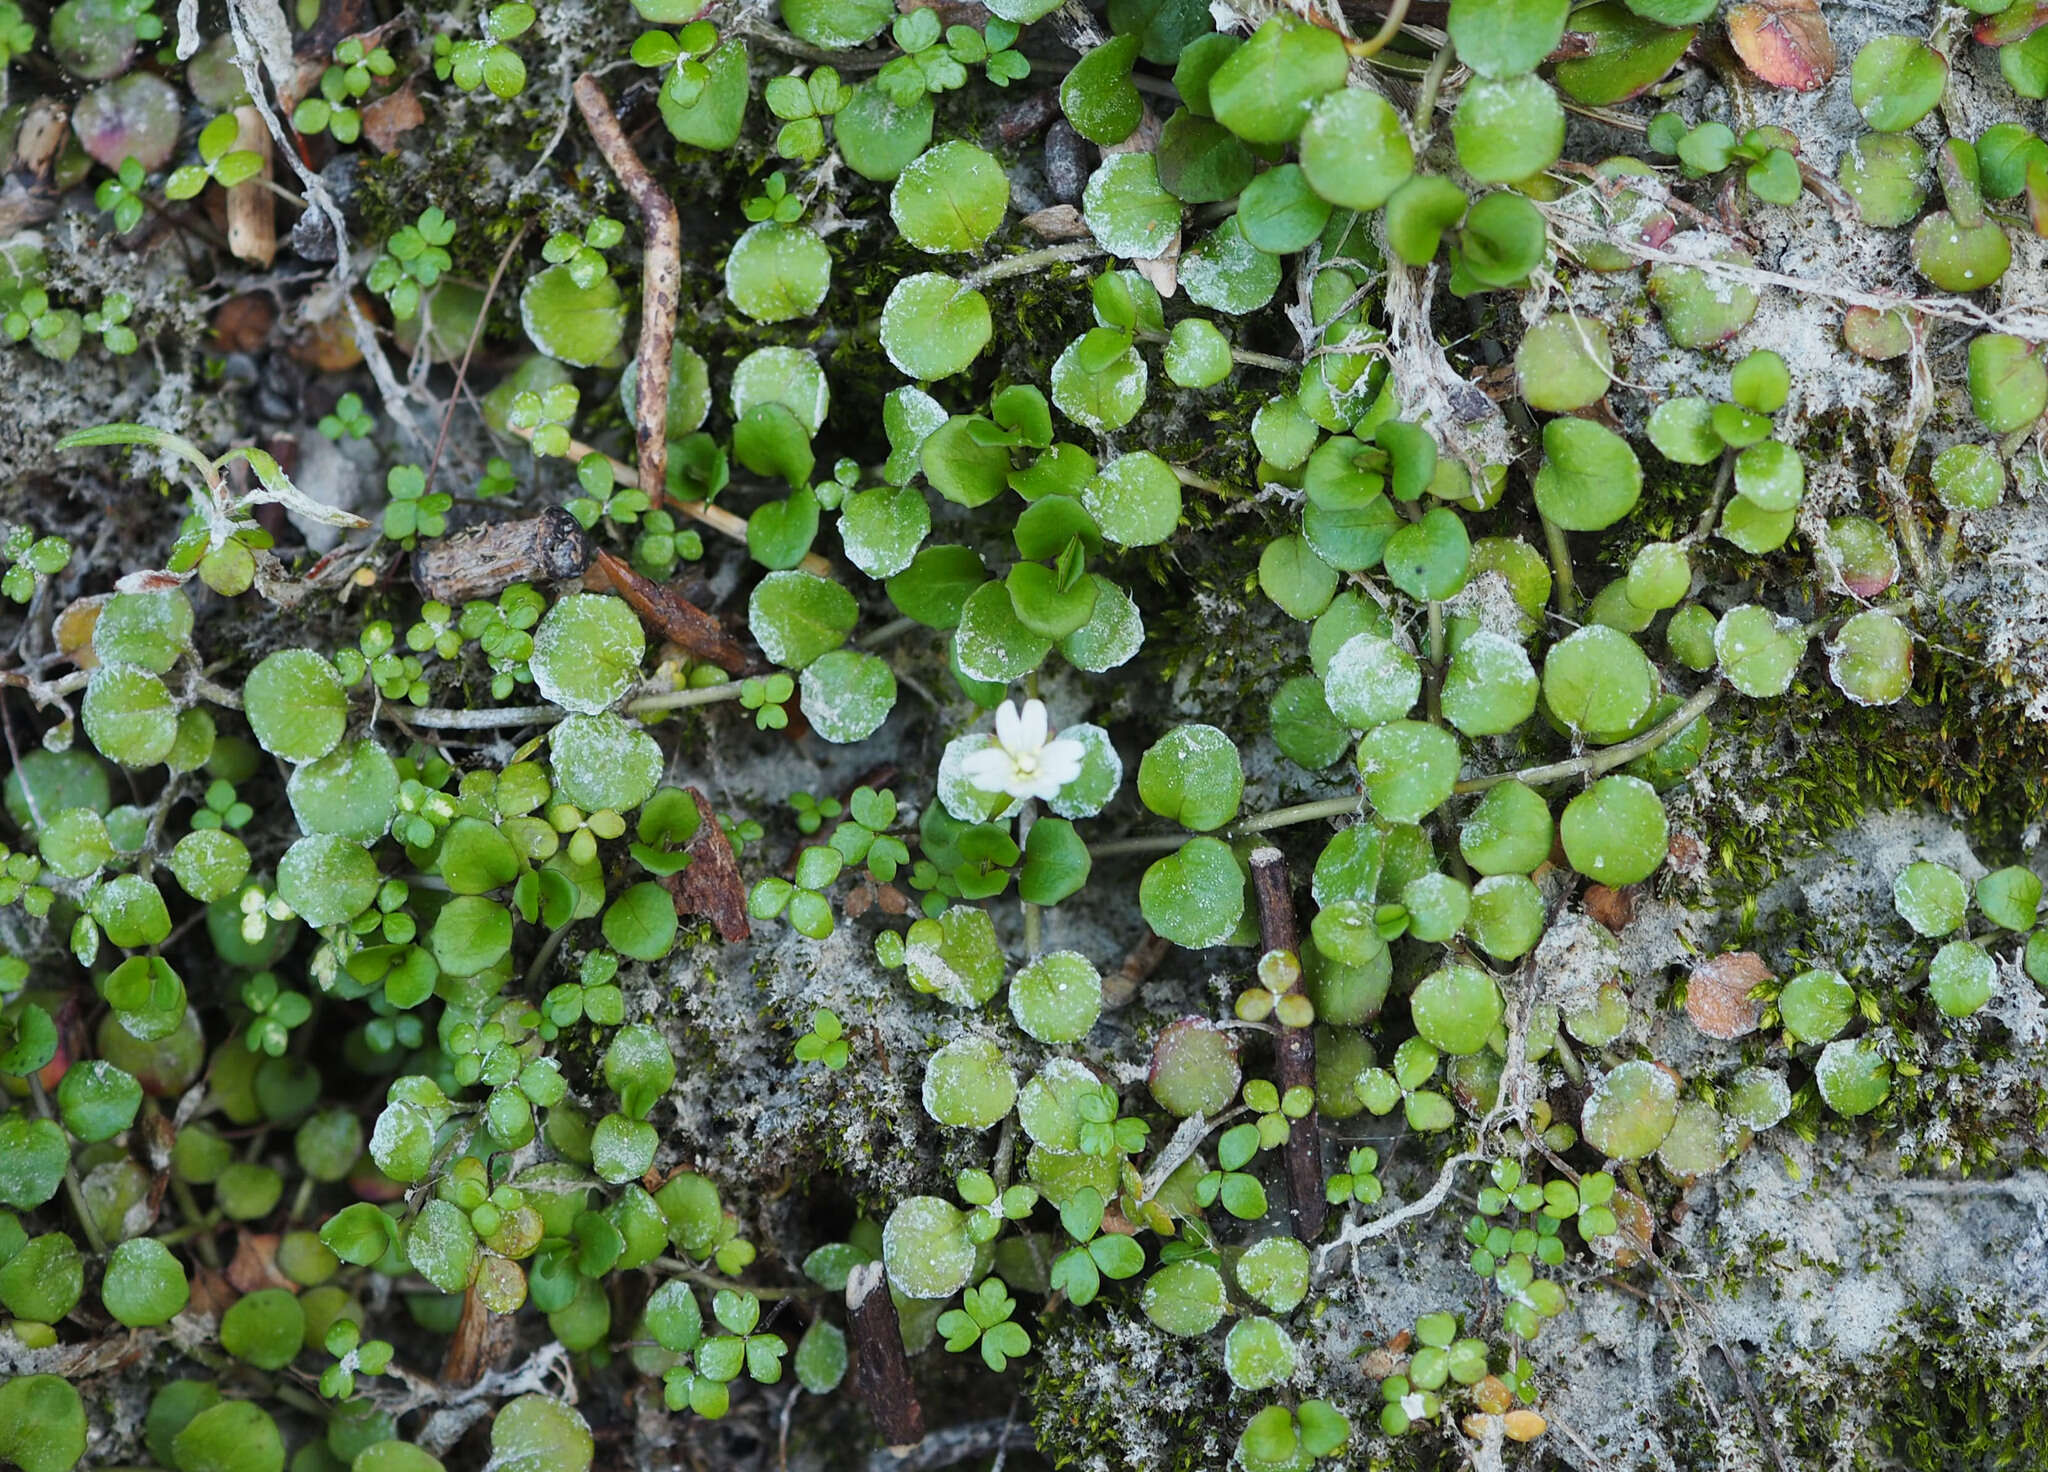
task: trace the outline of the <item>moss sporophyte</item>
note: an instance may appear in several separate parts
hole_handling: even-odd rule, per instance
[[[2027,1465],[2040,1438],[2023,1263],[2048,1086],[2042,876],[2047,330],[2022,289],[2048,230],[2048,31],[2039,8],[1460,0],[1434,7],[1029,0],[906,10],[874,0],[350,12],[308,1],[168,17],[147,0],[0,5],[0,330],[15,412],[0,433],[0,1300],[14,1348],[0,1387],[0,1459],[30,1472],[148,1463],[187,1472],[583,1472],[599,1463],[858,1467],[885,1445],[924,1460],[1293,1472],[1358,1464]]]

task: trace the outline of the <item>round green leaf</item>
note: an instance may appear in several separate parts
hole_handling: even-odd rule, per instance
[[[309,762],[329,754],[340,741],[347,722],[347,694],[337,673],[327,660],[308,648],[275,651],[258,663],[245,682],[243,694],[246,714],[259,743],[269,752],[293,762]]]
[[[109,1314],[125,1326],[138,1329],[166,1323],[184,1309],[190,1293],[185,1268],[162,1244],[146,1236],[121,1242],[110,1256],[101,1286],[102,1301]]]
[[[992,318],[986,297],[943,273],[927,272],[904,277],[892,288],[880,316],[881,341],[892,364],[909,377],[927,382],[965,371],[987,344],[992,334]]]
[[[1589,420],[1565,417],[1550,420],[1543,429],[1544,461],[1536,476],[1535,495],[1538,509],[1555,524],[1569,531],[1599,531],[1615,523],[1634,509],[1642,491],[1642,469],[1633,450],[1619,435]]]
[[[727,257],[724,280],[727,296],[740,311],[759,322],[776,323],[815,314],[825,298],[830,286],[831,256],[825,244],[810,228],[763,220],[742,233]],[[672,433],[677,421],[671,416]]]
[[[1564,139],[1564,108],[1548,83],[1532,74],[1498,78],[1481,77],[1469,84],[1460,100],[1453,121],[1453,135],[1460,163],[1473,178],[1488,183],[1514,183],[1538,173],[1557,161]]]
[[[520,316],[527,337],[539,351],[556,360],[578,367],[594,367],[611,360],[623,338],[627,313],[618,285],[608,272],[600,275],[587,286],[578,284],[567,265],[551,265],[530,278],[520,295]]]
[[[1582,874],[1613,889],[1643,881],[1661,865],[1666,853],[1670,832],[1662,802],[1648,783],[1634,776],[1612,775],[1602,778],[1568,803],[1558,823],[1559,836],[1571,866]]]
[[[995,158],[974,144],[955,139],[928,150],[908,166],[896,180],[890,199],[890,213],[902,237],[928,254],[975,250],[1000,226],[1009,201],[1009,179]]]
[[[1234,934],[1243,915],[1245,876],[1229,846],[1214,838],[1196,837],[1148,867],[1140,883],[1140,909],[1147,923],[1162,937],[1192,950],[1223,944]]]

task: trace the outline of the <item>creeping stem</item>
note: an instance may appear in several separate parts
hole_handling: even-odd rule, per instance
[[[642,326],[638,351],[635,414],[640,486],[653,508],[662,506],[666,484],[668,395],[671,354],[681,281],[680,226],[675,204],[645,167],[624,134],[617,117],[594,76],[586,72],[573,83],[573,97],[601,153],[646,220],[647,234],[643,258]]]
[[[1453,786],[1456,794],[1475,794],[1512,779],[1536,787],[1580,777],[1597,777],[1661,747],[1713,707],[1722,694],[1719,684],[1709,684],[1687,699],[1672,715],[1642,734],[1627,741],[1566,760],[1461,780]],[[1228,829],[1229,836],[1243,836],[1292,825],[1339,818],[1360,812],[1362,798],[1351,795],[1317,800],[1253,815]],[[1089,846],[1093,859],[1171,851],[1186,841],[1186,835],[1170,834],[1126,838]]]

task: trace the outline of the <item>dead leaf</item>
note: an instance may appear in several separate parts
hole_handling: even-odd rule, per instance
[[[223,351],[253,353],[265,345],[277,319],[277,308],[267,293],[253,292],[227,299],[215,312],[212,325],[215,338]]]
[[[724,942],[731,944],[747,940],[751,934],[746,907],[746,889],[730,844],[706,795],[697,787],[686,788],[698,809],[701,821],[697,834],[684,849],[692,861],[681,871],[663,878],[662,883],[670,890],[678,914],[709,917]]]
[[[1617,889],[1595,884],[1588,887],[1583,900],[1583,906],[1587,914],[1611,932],[1619,934],[1634,917],[1636,905],[1636,890],[1632,887]]]
[[[1079,209],[1071,204],[1057,204],[1036,211],[1023,217],[1019,223],[1045,240],[1060,242],[1089,238],[1091,233],[1085,223]]]
[[[201,1266],[193,1270],[191,1276],[191,1288],[186,1311],[214,1319],[221,1317],[240,1296],[222,1273],[214,1269]]]
[[[1758,986],[1774,979],[1772,971],[1758,954],[1748,951],[1725,953],[1696,967],[1689,978],[1686,1001],[1687,1014],[1701,1034],[1723,1041],[1731,1041],[1754,1032],[1764,1005],[1750,995]]]
[[[282,1288],[296,1293],[298,1287],[277,1268],[275,1258],[280,1239],[277,1234],[243,1232],[238,1233],[236,1250],[226,1270],[227,1281],[237,1290],[244,1295],[266,1289]]]
[[[1771,86],[1804,92],[1820,89],[1833,77],[1836,64],[1835,48],[1817,0],[1759,0],[1731,8],[1726,18],[1730,40],[1739,57],[1754,75]]]
[[[1181,250],[1182,236],[1177,232],[1167,251],[1158,257],[1131,261],[1131,265],[1157,290],[1162,298],[1172,298],[1177,290],[1177,264]]]
[[[383,154],[390,155],[396,151],[403,135],[425,123],[424,112],[410,79],[396,91],[369,104],[361,110],[362,134]]]
[[[346,311],[337,299],[333,313],[322,320],[310,321],[303,327],[290,346],[291,355],[302,363],[326,373],[345,372],[361,363],[363,358]],[[359,296],[357,301],[368,311],[368,300]]]

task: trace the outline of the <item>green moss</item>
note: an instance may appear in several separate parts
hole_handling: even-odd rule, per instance
[[[1995,1319],[1991,1310],[1946,1302],[1924,1306],[1911,1317],[1915,1331],[1882,1360],[1848,1368],[1832,1390],[1819,1390],[1807,1380],[1766,1374],[1760,1389],[1786,1434],[1785,1452],[1789,1465],[1911,1469],[1915,1472],[1945,1472],[1957,1468],[2032,1468],[2048,1462],[2048,1370],[2003,1364],[1992,1349],[2038,1335],[2040,1324],[2018,1326]]]
[[[1830,836],[1872,812],[1927,802],[1959,818],[1987,862],[2003,862],[2019,852],[2019,835],[2048,809],[2048,796],[2037,776],[2048,764],[2048,728],[2003,704],[1999,675],[1958,653],[1981,643],[1966,619],[1938,612],[1925,625],[1912,689],[1906,701],[1891,707],[1858,707],[1815,671],[1775,701],[1726,701],[1714,714],[1717,748],[1739,748],[1731,789],[1708,796],[1699,809],[1711,864],[1732,883],[1731,898],[1753,894],[1795,859],[1820,850]]]
[[[1045,1328],[1029,1395],[1039,1452],[1055,1467],[1092,1464],[1102,1459],[1133,1472],[1207,1472],[1227,1461],[1237,1434],[1217,1411],[1229,1398],[1229,1388],[1216,1355],[1199,1342],[1172,1340],[1149,1330],[1165,1363],[1138,1365],[1110,1329],[1113,1309],[1099,1304],[1088,1314],[1069,1312]],[[1205,1383],[1207,1392],[1189,1397],[1154,1393],[1162,1386],[1188,1377]],[[1119,1395],[1105,1380],[1105,1371],[1125,1393]]]

